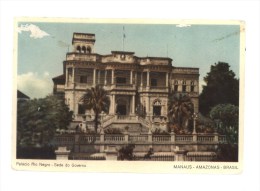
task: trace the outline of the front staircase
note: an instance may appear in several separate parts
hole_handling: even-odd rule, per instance
[[[115,115],[111,116],[108,116],[102,120],[102,125],[104,129],[109,128],[116,128],[124,130],[128,129],[129,132],[136,133],[146,133],[151,126],[151,123],[146,119],[140,116],[122,115]]]

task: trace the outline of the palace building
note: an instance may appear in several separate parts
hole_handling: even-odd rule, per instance
[[[95,34],[83,33],[74,33],[72,41],[73,51],[66,54],[66,59],[63,63],[63,74],[57,77],[53,78],[54,86],[53,93],[64,97],[65,102],[74,113],[74,124],[82,122],[83,116],[87,116],[86,121],[86,126],[91,126],[94,117],[92,111],[84,110],[80,101],[81,96],[84,94],[86,89],[99,85],[103,86],[109,93],[110,101],[109,113],[102,117],[102,124],[104,128],[109,127],[129,127],[134,132],[138,132],[151,127],[165,129],[168,121],[167,112],[168,99],[170,93],[187,93],[191,98],[194,105],[195,112],[198,112],[199,78],[199,68],[177,67],[171,58],[163,57],[137,57],[134,52],[120,51],[113,51],[107,55],[101,55],[95,52]]]

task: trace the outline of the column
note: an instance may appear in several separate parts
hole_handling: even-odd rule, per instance
[[[135,95],[132,95],[132,114],[135,114]]]
[[[100,152],[103,153],[104,151],[104,136],[105,134],[103,128],[102,128],[100,132],[100,144],[101,142],[100,147]]]
[[[95,87],[96,83],[96,69],[93,69],[93,84]]]
[[[137,70],[135,73],[135,82],[134,82],[136,86],[137,84]]]
[[[67,150],[67,147],[58,147],[57,151],[56,149],[55,152],[56,156],[56,160],[68,160],[69,155],[70,151],[71,150]]]
[[[98,70],[98,84],[100,84],[100,72],[102,71]]]
[[[75,83],[75,79],[74,81],[75,77],[75,68],[73,66],[72,71],[72,83]]]
[[[142,88],[143,84],[143,72],[141,72],[141,83],[140,85]]]
[[[112,114],[115,114],[115,95],[113,93],[112,98]]]
[[[175,140],[176,140],[175,134],[173,130],[172,129],[170,134],[171,138],[171,152],[173,152],[175,148],[174,149],[175,144]]]
[[[130,74],[130,84],[133,84],[133,71],[131,69]]]
[[[107,83],[107,70],[105,70],[105,74],[104,85],[108,84]]]
[[[112,75],[111,79],[111,83],[113,86],[114,82],[114,69],[112,69],[112,73],[111,77]]]
[[[74,90],[73,90],[72,94],[73,98],[72,102],[73,108],[74,113],[78,113],[78,111],[76,111],[76,105],[75,90],[75,78],[74,80],[75,76],[75,69],[73,66],[72,71],[72,86]]]
[[[150,85],[150,71],[147,71],[147,87],[151,86]]]
[[[113,101],[113,97],[114,96],[110,95],[110,103],[109,110],[109,114],[112,114],[112,107]]]
[[[146,98],[146,112],[147,116],[150,116],[150,101],[148,95]]]
[[[168,71],[166,74],[166,86],[168,89]]]
[[[68,86],[68,68],[66,68],[66,86]]]

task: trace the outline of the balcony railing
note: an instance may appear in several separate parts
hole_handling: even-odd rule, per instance
[[[90,54],[76,53],[67,53],[66,60],[69,61],[73,60],[80,61],[90,61],[94,62],[96,61],[100,61],[100,56],[94,54]]]
[[[115,85],[111,85],[111,89],[115,89],[126,90],[134,90],[135,87],[134,84],[113,84]]]
[[[161,92],[168,92],[168,87],[164,86],[153,86],[147,87],[149,86],[142,86],[144,87],[139,87],[139,91],[146,91]]]

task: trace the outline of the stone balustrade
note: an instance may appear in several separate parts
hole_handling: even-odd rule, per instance
[[[214,135],[200,135],[197,137],[197,141],[200,142],[213,142],[214,140]]]
[[[129,137],[129,141],[132,142],[147,142],[148,140],[148,135],[130,135]]]
[[[171,136],[163,135],[154,135],[152,139],[154,143],[155,142],[170,142],[171,140]]]
[[[87,135],[83,136],[80,136],[79,138],[79,142],[82,143],[89,143],[93,142],[100,141],[100,136],[94,135]]]
[[[176,135],[176,139],[175,137],[176,142],[192,142],[193,140],[193,136],[191,135]]]
[[[62,135],[58,136],[55,136],[54,141],[54,143],[59,143],[60,146],[65,145],[70,145],[74,144],[75,140],[75,137],[72,135]]]
[[[125,136],[123,135],[109,134],[105,135],[103,136],[105,136],[104,139],[105,142],[124,142],[125,140]]]
[[[174,133],[171,133],[167,135],[154,135],[151,133],[146,134],[142,135],[130,135],[126,132],[125,134],[105,134],[103,133],[90,135],[84,134],[64,134],[56,135],[53,141],[55,145],[72,145],[77,141],[80,143],[87,143],[85,144],[91,143],[95,144],[96,143],[111,143],[115,144],[125,142],[123,143],[127,143],[129,142],[138,144],[139,142],[143,143],[152,144],[160,143],[175,144],[190,144],[197,143],[204,144],[202,143],[209,144],[214,144],[225,143],[227,138],[223,135],[213,134],[196,134],[182,135],[178,135]]]

